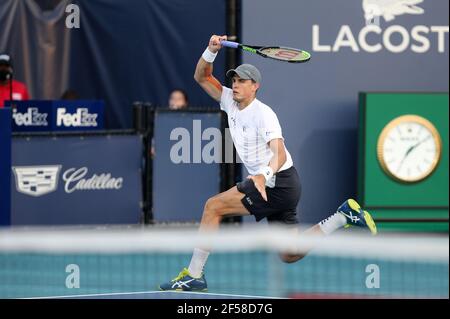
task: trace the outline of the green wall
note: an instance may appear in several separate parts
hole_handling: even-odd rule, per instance
[[[396,229],[408,231],[448,231],[449,179],[448,137],[449,133],[449,102],[448,93],[360,93],[359,99],[358,162],[358,201],[373,214],[379,228],[389,230]],[[432,175],[417,183],[402,183],[391,178],[382,169],[377,158],[377,144],[379,135],[385,126],[396,117],[407,114],[413,114],[421,116],[431,121],[441,135],[442,143],[442,155],[439,163]]]

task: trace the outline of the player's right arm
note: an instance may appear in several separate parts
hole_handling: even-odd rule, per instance
[[[199,60],[196,67],[194,78],[205,91],[209,95],[214,99],[219,102],[220,102],[222,91],[222,84],[212,75],[213,67],[213,63],[207,62],[203,56]],[[222,40],[227,40],[227,36],[221,36],[213,35],[210,39],[209,43],[208,48],[211,54],[216,54],[220,50],[222,46],[220,42]]]

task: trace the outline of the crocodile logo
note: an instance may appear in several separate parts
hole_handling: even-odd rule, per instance
[[[386,22],[394,20],[396,16],[407,14],[411,14],[418,15],[424,13],[424,9],[418,6],[416,6],[425,0],[363,0],[363,9],[365,13],[365,17],[366,21],[375,19],[379,17],[383,17]]]

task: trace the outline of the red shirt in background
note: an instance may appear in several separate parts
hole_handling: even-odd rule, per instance
[[[29,94],[26,87],[24,83],[17,81],[13,80],[12,87],[13,100],[28,100],[29,98]],[[9,82],[5,85],[0,84],[0,108],[4,107],[4,103],[6,100],[10,100],[10,82],[8,81]]]

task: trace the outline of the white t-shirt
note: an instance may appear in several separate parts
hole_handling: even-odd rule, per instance
[[[250,174],[255,175],[259,173],[260,169],[267,166],[272,158],[273,154],[269,147],[268,142],[277,138],[283,138],[281,128],[277,116],[271,108],[257,99],[255,99],[248,106],[239,111],[238,103],[233,100],[233,93],[231,89],[223,87],[220,103],[221,110],[227,112],[230,131],[235,147],[240,158]],[[285,170],[291,167],[293,163],[291,156],[285,147],[287,159],[279,171]]]

